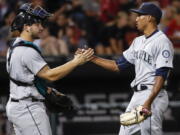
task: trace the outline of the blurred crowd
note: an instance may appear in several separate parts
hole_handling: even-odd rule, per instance
[[[35,4],[41,5],[43,7],[48,11],[54,14],[47,22],[47,26],[44,30],[40,36],[40,39],[34,41],[42,49],[42,53],[46,56],[50,56],[67,55],[74,53],[77,48],[84,48],[88,46],[95,49],[95,53],[99,55],[119,55],[130,46],[131,43],[134,38],[141,34],[136,28],[136,14],[129,12],[129,9],[134,8],[138,8],[141,3],[144,2],[151,1],[160,6],[163,12],[163,16],[160,24],[159,29],[165,32],[172,41],[177,52],[180,48],[180,0],[123,0],[0,0],[0,56],[5,56],[7,51],[8,46],[8,41],[10,38],[10,26],[17,12],[18,7],[22,4],[26,2],[32,2]]]

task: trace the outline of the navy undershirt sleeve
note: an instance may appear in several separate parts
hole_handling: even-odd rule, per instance
[[[154,75],[158,76],[162,76],[164,79],[165,81],[167,79],[169,71],[172,69],[168,67],[161,67],[163,68],[156,69],[156,74]]]
[[[128,67],[132,66],[134,64],[129,63],[123,55],[117,60],[116,59],[116,64],[117,64],[119,69],[122,70],[127,68]]]

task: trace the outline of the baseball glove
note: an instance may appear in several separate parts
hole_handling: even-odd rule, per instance
[[[48,84],[45,80],[38,77],[36,77],[34,83],[35,86],[39,92],[39,93],[45,97],[45,104],[47,108],[50,112],[57,113],[63,112],[64,113],[71,112],[69,111],[75,112],[75,107],[74,109],[73,103],[69,97],[64,94],[60,93],[60,92],[53,88],[48,86]]]
[[[61,112],[66,113],[66,112],[74,110],[73,103],[69,97],[59,92],[53,88],[48,88],[51,89],[49,93],[48,91],[47,94],[45,96],[45,104],[47,108],[50,112],[57,113]]]
[[[143,106],[139,106],[135,108],[129,112],[126,112],[120,115],[120,121],[121,125],[128,126],[135,124],[137,124],[143,121],[148,117],[151,116],[151,113],[148,109],[144,108],[143,107]]]

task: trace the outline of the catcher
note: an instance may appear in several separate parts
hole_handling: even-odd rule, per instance
[[[72,106],[72,102],[64,95],[60,93],[52,88],[48,87],[44,81],[46,80],[50,81],[54,81],[60,79],[64,77],[68,74],[75,68],[80,65],[81,65],[90,60],[90,58],[94,53],[92,49],[87,49],[84,53],[75,55],[74,59],[62,65],[52,69],[51,70],[41,55],[41,50],[32,42],[36,39],[40,37],[39,36],[43,30],[44,23],[51,14],[39,6],[35,6],[29,3],[26,3],[20,7],[20,9],[12,24],[11,29],[12,32],[19,31],[20,36],[11,41],[11,45],[8,51],[7,56],[7,70],[9,74],[10,82],[10,93],[9,100],[6,107],[7,117],[13,124],[16,135],[52,135],[49,120],[46,112],[46,108],[44,104],[44,101],[51,110],[55,112],[64,111],[60,109],[70,110]]]

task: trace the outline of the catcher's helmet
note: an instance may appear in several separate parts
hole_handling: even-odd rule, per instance
[[[43,23],[47,18],[48,17],[49,17],[53,14],[48,13],[46,10],[39,6],[35,6],[31,3],[26,3],[24,4],[20,7],[18,15],[16,16],[11,25],[11,31],[16,31],[14,30],[22,31],[23,29],[24,24],[29,25],[31,25],[35,23],[39,23],[43,24]]]

